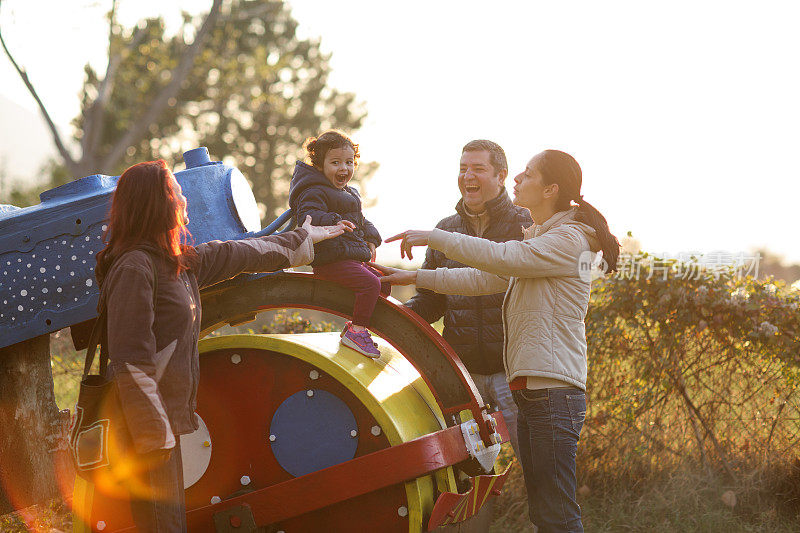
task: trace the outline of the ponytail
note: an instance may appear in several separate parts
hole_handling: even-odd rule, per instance
[[[549,185],[554,183],[559,186],[559,196],[555,206],[557,211],[564,211],[571,208],[571,202],[578,204],[577,214],[575,220],[587,224],[595,230],[606,265],[606,273],[617,271],[617,262],[620,251],[620,245],[618,239],[610,231],[605,217],[593,206],[583,199],[583,195],[579,194],[582,183],[582,171],[576,160],[567,153],[557,150],[546,150],[538,156],[538,166],[545,184]]]
[[[617,262],[620,251],[620,244],[616,236],[611,233],[606,218],[593,206],[584,200],[582,195],[574,201],[578,204],[577,214],[575,220],[585,223],[594,229],[597,237],[600,242],[600,246],[606,266],[606,273],[611,273],[617,271]]]

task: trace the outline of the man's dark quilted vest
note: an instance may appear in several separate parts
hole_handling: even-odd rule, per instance
[[[418,290],[417,295],[405,304],[431,323],[444,316],[444,337],[463,361],[468,371],[474,374],[489,374],[504,372],[502,357],[503,341],[502,310],[503,293],[483,296],[438,295],[426,290]],[[527,209],[514,206],[505,190],[496,198],[485,204],[490,219],[482,237],[497,242],[523,239],[521,228],[530,226],[533,222]],[[456,206],[457,213],[440,221],[436,228],[475,236],[475,231],[467,219],[462,200]],[[448,259],[440,251],[428,249],[422,268],[427,269],[465,267],[462,263]]]

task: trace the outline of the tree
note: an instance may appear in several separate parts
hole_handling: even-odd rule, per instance
[[[330,127],[351,131],[359,128],[367,114],[352,93],[341,92],[327,86],[330,55],[322,54],[319,40],[302,40],[296,36],[297,23],[282,0],[215,0],[208,15],[200,18],[184,14],[182,29],[174,36],[166,36],[163,18],[146,19],[135,28],[122,28],[115,20],[116,1],[112,3],[109,19],[108,67],[102,76],[87,64],[86,79],[81,95],[81,113],[73,122],[82,157],[72,159],[54,128],[50,127],[65,166],[75,178],[97,172],[118,173],[136,161],[159,158],[174,160],[183,150],[200,145],[207,146],[214,157],[225,158],[240,169],[251,181],[257,199],[269,216],[285,207],[293,161],[302,155],[301,145],[306,138]],[[25,71],[17,67],[47,120],[52,125]],[[365,164],[358,173],[362,181],[373,173],[376,164]],[[8,57],[14,61],[3,42]]]
[[[191,44],[183,43],[179,60],[170,79],[160,84],[158,93],[149,101],[148,105],[124,133],[116,138],[112,149],[106,155],[96,149],[99,141],[106,138],[107,133],[102,128],[116,84],[116,74],[125,56],[132,50],[123,50],[118,46],[115,37],[121,30],[115,19],[117,1],[113,0],[109,16],[109,40],[107,69],[102,80],[97,86],[97,92],[91,102],[84,101],[83,115],[87,118],[83,121],[83,130],[80,135],[80,157],[73,157],[56,128],[44,104],[39,97],[25,69],[17,64],[0,33],[0,44],[36,102],[51,132],[57,149],[67,169],[76,177],[81,177],[99,168],[110,168],[116,166],[129,145],[139,142],[149,131],[148,126],[168,105],[175,96],[184,82],[208,34],[218,19],[222,0],[214,0],[210,10],[197,31]],[[141,31],[136,31],[130,43],[136,45],[143,36]]]

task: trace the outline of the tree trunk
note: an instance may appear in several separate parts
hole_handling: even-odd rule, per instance
[[[54,398],[54,388],[50,362],[49,335],[44,335],[0,349],[0,430],[0,515],[50,500],[62,494],[68,499],[71,482],[73,477],[66,452],[65,417],[60,414]]]

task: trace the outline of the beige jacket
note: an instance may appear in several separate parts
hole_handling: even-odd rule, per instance
[[[503,358],[508,382],[520,376],[555,379],[585,390],[587,374],[587,350],[584,321],[590,294],[590,277],[579,274],[579,263],[589,261],[599,247],[594,228],[574,220],[577,208],[557,213],[541,225],[535,225],[525,231],[526,240],[500,243],[456,233],[434,230],[430,235],[429,246],[442,252],[449,258],[474,267],[453,269],[418,270],[416,286],[446,294],[479,295],[506,291],[503,305],[504,345]]]

